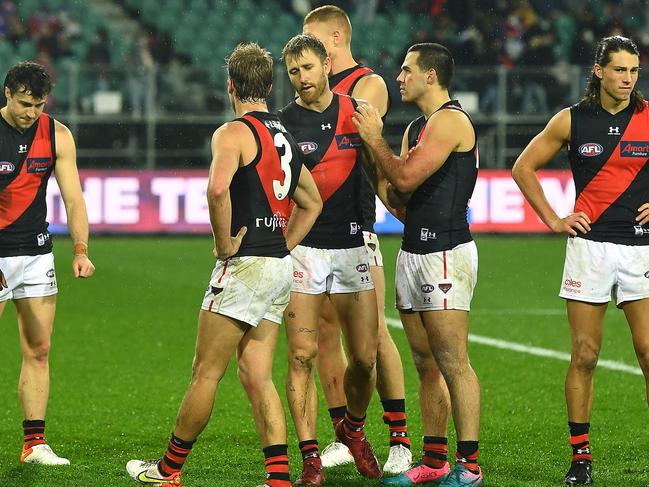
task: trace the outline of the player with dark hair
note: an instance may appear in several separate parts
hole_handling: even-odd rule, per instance
[[[292,277],[292,261],[289,253],[308,232],[321,210],[322,203],[313,179],[298,157],[299,148],[276,115],[268,113],[266,101],[272,85],[272,59],[269,52],[254,44],[237,45],[228,60],[228,93],[237,118],[219,127],[212,137],[212,159],[207,192],[217,260],[203,301],[198,323],[198,333],[191,382],[183,400],[167,450],[161,460],[152,462],[132,460],[126,466],[128,473],[139,483],[166,486],[181,486],[181,469],[197,438],[209,421],[217,388],[231,357],[237,355],[238,375],[251,403],[256,427],[264,452],[267,477],[262,487],[290,487],[285,414],[272,379],[272,363],[283,311],[288,303]],[[291,200],[296,205],[290,214]]]
[[[24,442],[20,458],[22,462],[46,465],[68,465],[70,460],[57,456],[47,444],[45,434],[45,418],[49,393],[49,351],[55,313],[57,288],[51,237],[48,231],[46,200],[46,193],[49,177],[54,172],[66,210],[68,228],[74,245],[73,270],[75,277],[91,277],[95,268],[88,258],[88,220],[76,163],[76,150],[72,134],[67,127],[42,111],[52,88],[51,78],[43,66],[32,62],[22,62],[13,66],[7,73],[3,92],[8,103],[1,109],[0,136],[0,237],[0,317],[8,300],[13,300],[17,314],[23,358],[18,389],[23,415]]]
[[[565,299],[571,335],[571,362],[567,372],[565,387],[572,459],[565,481],[567,485],[587,485],[592,483],[592,456],[589,433],[593,397],[594,375],[602,342],[603,321],[608,302],[613,298],[624,312],[630,328],[637,357],[644,374],[649,404],[649,228],[645,226],[649,221],[649,114],[647,102],[636,88],[639,70],[639,50],[633,41],[620,35],[602,39],[597,46],[594,65],[583,100],[557,113],[523,151],[514,165],[513,176],[525,196],[545,224],[554,232],[568,234],[564,269],[559,296]],[[576,190],[574,212],[564,217],[558,216],[549,204],[535,173],[546,165],[563,147],[567,147]]]
[[[385,278],[383,272],[383,261],[378,238],[374,230],[376,215],[376,196],[371,184],[365,175],[362,179],[362,208],[363,236],[369,255],[370,272],[376,289],[379,330],[377,361],[377,388],[384,411],[383,419],[389,428],[389,456],[383,468],[384,473],[400,473],[409,468],[412,458],[407,430],[403,368],[399,352],[388,330],[385,319]],[[333,5],[325,5],[310,11],[304,18],[303,32],[317,37],[324,45],[331,60],[330,87],[333,92],[350,96],[367,102],[378,108],[382,117],[386,116],[390,101],[386,82],[368,67],[356,63],[351,51],[352,26],[345,11]],[[318,373],[329,408],[329,413],[334,427],[345,417],[345,398],[342,380],[347,363],[340,338],[340,323],[329,299],[324,299],[321,311],[318,340]],[[350,452],[342,443],[336,441],[327,446],[322,453],[323,468],[354,462]]]
[[[483,474],[478,464],[480,407],[480,384],[470,364],[467,350],[470,305],[477,278],[477,250],[467,222],[468,203],[477,180],[478,162],[477,136],[471,120],[456,101],[450,99],[448,91],[453,75],[453,60],[449,51],[438,43],[414,44],[408,51],[397,79],[403,101],[415,103],[423,115],[411,123],[404,134],[400,156],[395,155],[381,134],[382,120],[377,109],[369,105],[359,105],[354,121],[365,144],[371,150],[377,171],[372,177],[376,184],[381,173],[387,180],[386,197],[395,206],[406,205],[403,242],[397,258],[396,273],[396,302],[415,357],[426,340],[433,359],[418,368],[420,380],[434,380],[429,397],[420,397],[423,413],[437,416],[424,426],[436,429],[425,433],[423,462],[401,475],[383,480],[386,485],[410,485],[434,481],[445,487],[483,486]],[[452,472],[446,459],[448,446],[445,410],[449,394],[457,436],[457,461]]]
[[[338,316],[350,358],[344,377],[346,411],[343,419],[336,427],[336,436],[352,453],[358,470],[364,477],[377,478],[383,474],[364,432],[365,417],[376,379],[377,324],[376,298],[362,232],[362,215],[360,209],[360,191],[363,174],[361,165],[362,143],[351,119],[357,102],[350,97],[331,93],[328,83],[330,60],[323,44],[315,36],[300,34],[286,44],[282,54],[290,80],[299,98],[280,111],[280,119],[294,135],[302,150],[304,163],[312,173],[323,199],[323,210],[310,233],[292,252],[295,271],[290,303],[285,313],[289,351],[289,366],[287,384],[288,401],[300,444],[303,461],[303,472],[296,485],[320,486],[324,481],[316,434],[317,400],[314,378],[315,363],[317,358],[320,308],[327,294]]]

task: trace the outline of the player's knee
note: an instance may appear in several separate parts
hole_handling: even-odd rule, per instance
[[[267,374],[261,373],[257,373],[248,369],[239,368],[237,372],[240,382],[247,393],[253,395],[257,391],[262,391],[267,383],[273,379]]]
[[[310,372],[315,366],[315,362],[318,355],[318,350],[317,346],[304,346],[294,348],[289,351],[289,366],[295,369],[306,370]]]
[[[412,354],[415,367],[417,371],[420,381],[429,381],[433,380],[435,374],[439,374],[439,371],[435,365],[434,361],[431,355],[425,354],[421,354],[414,352]]]
[[[43,340],[33,343],[28,344],[23,351],[24,358],[29,361],[37,363],[41,365],[46,365],[48,362],[50,347],[51,343],[49,339]]]
[[[571,359],[572,366],[575,367],[581,371],[591,373],[595,370],[598,361],[599,349],[595,345],[587,341],[577,341],[573,347]]]
[[[365,356],[350,356],[349,366],[353,368],[354,375],[361,375],[365,376],[369,378],[374,373],[376,365],[376,354],[369,354]]]
[[[638,360],[638,362],[645,375],[645,376],[649,378],[649,344],[645,345],[647,346],[636,347],[636,353]]]
[[[451,383],[455,380],[471,370],[468,358],[465,354],[459,354],[452,351],[444,351],[436,354],[435,356],[440,372],[447,383]]]

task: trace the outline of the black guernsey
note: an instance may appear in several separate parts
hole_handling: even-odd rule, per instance
[[[570,107],[571,123],[571,134],[568,153],[576,190],[575,212],[582,211],[591,219],[591,230],[585,234],[579,234],[579,238],[629,245],[649,245],[649,227],[639,225],[635,220],[640,206],[649,201],[649,108],[645,100],[643,111],[635,112],[635,103],[614,115],[599,107],[594,110],[577,105]]]
[[[48,231],[46,199],[47,183],[55,165],[56,156],[54,119],[44,113],[33,125],[22,133],[10,125],[4,118],[0,116],[0,257],[42,255],[52,251],[51,237]]]
[[[353,248],[363,246],[360,194],[363,175],[360,158],[362,146],[361,138],[351,120],[357,104],[351,97],[334,94],[331,104],[321,113],[307,109],[293,102],[280,111],[279,116],[289,132],[295,137],[302,151],[302,160],[313,176],[323,201],[323,210],[311,230],[301,243],[306,246],[327,249]]]
[[[464,152],[452,152],[442,166],[416,189],[407,204],[402,250],[412,253],[423,254],[452,249],[458,245],[472,240],[467,217],[469,201],[473,192],[477,178],[479,160],[476,134],[476,143],[471,150]],[[422,116],[411,123],[408,132],[408,148],[411,149],[419,143],[426,129],[427,119]],[[452,109],[464,112],[456,99],[443,104],[439,109]]]
[[[235,235],[243,225],[248,229],[239,250],[235,256],[283,257],[289,254],[285,238],[285,233],[291,207],[291,198],[297,186],[302,165],[299,155],[299,148],[292,137],[286,130],[276,115],[265,112],[249,112],[237,120],[247,125],[254,135],[258,150],[256,157],[250,164],[238,168],[231,182],[230,191],[232,210],[231,234]]]

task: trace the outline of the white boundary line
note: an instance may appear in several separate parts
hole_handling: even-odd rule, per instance
[[[543,357],[556,359],[569,362],[571,358],[570,354],[553,350],[521,344],[479,335],[469,334],[469,341],[475,343],[518,352]],[[635,375],[643,375],[640,368],[620,362],[609,360],[598,360],[598,367],[611,370],[618,371]],[[386,317],[386,322],[389,326],[402,329],[401,320],[390,317]]]

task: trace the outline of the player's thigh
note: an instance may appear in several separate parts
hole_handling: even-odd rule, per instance
[[[52,333],[56,306],[56,295],[19,299],[14,299],[19,328],[21,344],[24,350],[38,348],[49,347],[50,338]]]
[[[338,316],[334,307],[328,295],[325,295],[325,297],[322,301],[319,318],[319,343],[331,343],[337,340],[339,341],[341,329]]]
[[[272,369],[274,356],[277,342],[279,335],[279,324],[273,322],[268,320],[262,320],[257,327],[250,327],[243,336],[238,347],[238,366],[240,375],[244,375],[248,377],[253,376],[261,380],[265,380],[272,379]]]
[[[573,350],[580,350],[587,349],[593,352],[598,352],[601,347],[604,316],[609,303],[591,303],[569,299],[566,301],[567,309],[567,313]]]
[[[306,354],[308,357],[317,355],[318,327],[319,315],[322,302],[325,298],[325,294],[310,294],[298,292],[291,292],[290,301],[284,313],[284,319],[289,349],[290,353],[299,353]]]
[[[5,301],[0,301],[0,318],[2,318],[6,304],[9,301],[7,300],[3,300]]]
[[[209,375],[219,380],[226,369],[230,358],[234,355],[241,340],[250,325],[231,317],[201,309],[199,315],[194,366],[200,368],[200,372],[205,375]]]
[[[434,356],[438,362],[447,361],[461,361],[463,362],[468,360],[468,339],[469,317],[468,311],[460,310],[438,310],[434,311],[428,311],[420,313],[426,332],[428,338],[428,342]]]
[[[400,317],[403,328],[407,338],[415,366],[420,374],[424,372],[431,367],[436,367],[433,355],[429,343],[427,333],[421,318],[420,313],[409,311],[400,311]]]
[[[623,309],[631,330],[634,346],[636,350],[640,354],[646,355],[645,359],[649,359],[649,299],[643,299],[635,301],[627,302],[623,305]]]
[[[375,354],[378,340],[378,323],[376,305],[376,297],[374,289],[351,293],[332,294],[331,298],[340,318],[341,327],[349,353],[354,356],[363,355],[369,352]]]

